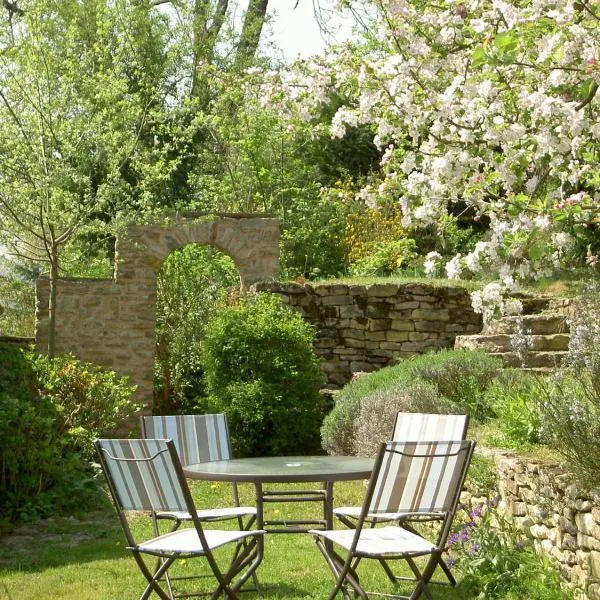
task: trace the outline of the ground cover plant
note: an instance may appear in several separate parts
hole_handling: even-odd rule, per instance
[[[473,507],[464,507],[457,520],[461,523],[450,537],[449,563],[458,569],[463,575],[461,587],[465,596],[479,600],[515,600],[525,598],[540,600],[567,600],[572,596],[561,587],[559,575],[547,558],[537,554],[532,542],[501,512],[497,509],[497,500],[493,498],[486,504]]]

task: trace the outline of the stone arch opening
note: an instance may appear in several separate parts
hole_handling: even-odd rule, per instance
[[[197,243],[215,247],[232,258],[239,272],[241,288],[245,289],[258,282],[276,279],[279,273],[279,227],[276,219],[257,215],[217,215],[198,218],[177,218],[167,224],[129,226],[125,235],[117,241],[115,271],[112,279],[62,279],[58,282],[56,336],[56,349],[58,353],[72,353],[82,360],[94,363],[128,376],[138,387],[138,398],[148,409],[152,403],[156,308],[156,277],[168,255],[178,248]],[[39,279],[36,288],[36,345],[41,352],[47,347],[49,286],[47,279]]]
[[[167,414],[196,412],[206,395],[205,379],[201,361],[201,344],[209,318],[218,307],[224,305],[232,295],[238,293],[240,286],[240,274],[232,258],[215,247],[194,243],[176,249],[165,259],[157,277],[156,348],[154,363],[154,395],[153,410],[155,414]]]

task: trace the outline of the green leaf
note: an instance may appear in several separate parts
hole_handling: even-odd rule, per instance
[[[530,248],[529,252],[529,256],[531,260],[539,260],[543,255],[544,254],[543,247],[539,245],[535,245]]]
[[[595,81],[596,80],[592,77],[585,80],[582,84],[579,90],[578,95],[582,100],[588,97],[593,86]]]
[[[512,32],[505,32],[496,36],[494,40],[494,44],[498,50],[499,50],[503,53],[511,53],[515,51],[518,46],[516,38]]]
[[[487,56],[485,51],[483,47],[478,47],[473,51],[471,58],[471,63],[473,67],[477,67],[482,65],[487,62]]]

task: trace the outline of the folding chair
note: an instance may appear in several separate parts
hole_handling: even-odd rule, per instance
[[[445,414],[398,412],[395,420],[392,437],[392,441],[416,442],[426,440],[465,440],[469,419],[467,414]],[[408,520],[417,521],[436,520],[436,516],[429,516],[419,515],[409,518],[405,515],[389,514],[380,514],[378,515],[367,515],[366,520],[373,526],[379,523],[395,521],[409,529]],[[334,514],[348,527],[354,528],[362,507],[340,507],[334,510]],[[443,559],[439,564],[451,585],[456,585],[456,580]],[[388,567],[384,560],[380,562],[391,581],[395,581],[395,576]]]
[[[205,557],[218,584],[213,592],[190,592],[180,596],[210,596],[211,600],[215,600],[223,595],[231,600],[239,598],[236,593],[254,572],[259,564],[258,544],[262,542],[263,530],[242,531],[236,530],[207,530],[203,528],[187,485],[175,446],[171,440],[142,439],[138,440],[97,440],[95,444],[127,541],[127,549],[131,550],[138,565],[148,583],[140,599],[145,600],[154,592],[164,600],[172,600],[176,597],[173,593],[167,575],[168,570],[177,559]],[[153,516],[162,511],[175,511],[189,513],[192,527],[178,530],[143,541],[137,541],[129,524],[128,516],[133,511],[150,511]],[[215,549],[231,543],[235,544],[233,555],[225,571],[219,567],[213,555]],[[158,561],[153,571],[148,567],[143,555],[157,557]],[[153,532],[158,533],[156,521],[153,517]]]
[[[226,414],[197,415],[141,416],[142,438],[172,439],[177,450],[182,465],[219,460],[227,460],[232,458]],[[240,506],[237,484],[233,482],[233,506],[197,511],[200,521],[221,521],[238,518],[239,529],[249,530],[256,518],[256,507]],[[183,521],[189,521],[191,518],[189,514],[182,512],[161,512],[155,516],[159,519],[171,519],[175,521],[173,529],[177,529]],[[247,517],[247,523],[242,521]]]
[[[327,599],[331,600],[341,591],[346,600],[350,598],[350,590],[364,600],[368,600],[368,594],[361,586],[357,570],[362,559],[374,559],[380,561],[404,560],[415,577],[395,577],[395,581],[412,582],[416,584],[412,595],[389,594],[393,598],[415,600],[424,594],[428,600],[433,600],[429,584],[447,546],[447,540],[475,443],[467,440],[450,441],[390,442],[381,445],[355,529],[321,531],[312,529],[317,544],[337,580]],[[431,541],[411,530],[395,525],[377,528],[371,527],[367,521],[368,515],[434,516],[442,522],[436,541]],[[430,556],[426,564],[421,570],[414,559],[421,556]],[[335,551],[337,545],[346,551],[345,559]]]

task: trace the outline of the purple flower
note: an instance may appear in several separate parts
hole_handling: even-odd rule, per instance
[[[449,536],[448,541],[449,545],[453,545],[459,542],[459,535],[458,533],[454,533]]]
[[[469,539],[469,533],[470,533],[468,529],[463,529],[459,534],[459,541],[460,541],[464,543],[465,542]]]
[[[525,544],[523,540],[519,539],[516,542],[516,548],[520,550],[523,549]]]
[[[488,500],[488,506],[493,507],[494,507],[498,506],[499,502],[499,500],[496,496],[496,498],[492,498]]]
[[[474,543],[470,548],[468,552],[469,552],[470,555],[474,555],[475,554],[480,550],[481,546],[479,543]]]
[[[450,556],[449,555],[446,561],[447,566],[450,568],[454,567],[456,563],[456,559],[454,557]]]
[[[472,510],[469,514],[469,515],[471,519],[475,519],[480,517],[482,513],[482,506],[478,506]]]

